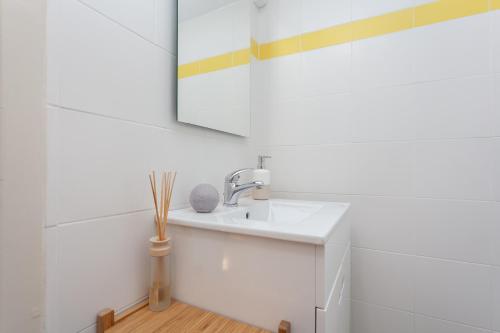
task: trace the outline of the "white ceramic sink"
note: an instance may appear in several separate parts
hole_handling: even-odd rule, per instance
[[[197,213],[191,208],[171,211],[169,218],[171,224],[207,229],[294,241],[316,244],[324,244],[348,208],[349,203],[322,202],[276,199],[262,201],[242,198],[238,207],[228,207],[220,206],[211,213]]]

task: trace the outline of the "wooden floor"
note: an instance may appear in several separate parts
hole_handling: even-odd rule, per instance
[[[185,332],[194,333],[271,333],[271,332],[253,327],[195,307],[174,301],[167,311],[159,312],[150,312],[147,306],[139,310],[105,331],[107,333],[164,333],[162,332],[177,333]]]

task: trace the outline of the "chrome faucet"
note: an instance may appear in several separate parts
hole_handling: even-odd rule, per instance
[[[224,192],[224,205],[233,207],[238,205],[238,200],[241,194],[246,191],[253,188],[259,188],[265,184],[260,181],[256,181],[244,184],[238,184],[241,174],[245,172],[253,171],[255,169],[249,168],[237,170],[229,174],[225,177]]]

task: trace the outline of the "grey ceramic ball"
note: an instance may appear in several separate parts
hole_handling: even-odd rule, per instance
[[[219,194],[215,187],[209,184],[199,184],[191,191],[190,198],[190,203],[194,210],[200,213],[208,213],[213,211],[217,206],[219,202]]]

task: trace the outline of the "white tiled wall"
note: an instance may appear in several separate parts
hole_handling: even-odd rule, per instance
[[[123,1],[63,0],[48,0],[48,147],[48,213],[46,227],[47,268],[46,287],[47,317],[45,331],[49,333],[93,332],[96,312],[107,307],[120,309],[136,302],[147,295],[148,259],[146,240],[152,235],[152,207],[147,175],[151,169],[176,169],[178,173],[174,194],[174,207],[185,207],[191,189],[198,183],[207,182],[216,186],[221,193],[224,175],[233,169],[253,166],[255,162],[251,140],[176,123],[176,0]],[[259,128],[254,127],[253,137],[258,137]]]
[[[48,213],[46,229],[47,251],[47,332],[92,332],[96,312],[103,307],[123,308],[145,296],[146,256],[142,239],[151,233],[151,207],[146,175],[151,168],[180,170],[173,206],[183,207],[192,185],[209,181],[220,189],[224,174],[231,169],[254,165],[253,155],[263,147],[272,154],[273,187],[277,196],[352,202],[353,242],[352,333],[471,333],[500,332],[500,178],[497,171],[500,167],[500,76],[499,11],[361,41],[265,61],[251,68],[263,81],[252,83],[252,139],[244,139],[175,122],[176,6],[174,0],[121,1],[48,0]],[[347,0],[272,0],[261,12],[258,40],[268,41],[425,2],[426,0],[385,1]]]
[[[499,15],[497,11],[387,35],[265,61],[268,82],[262,82],[267,93],[268,151],[273,157],[269,164],[273,172],[273,188],[277,197],[348,201],[352,202],[352,333],[460,333],[499,332],[500,248],[500,158],[499,127],[500,119],[499,38],[500,32]],[[430,1],[304,0],[299,4],[295,0],[287,12],[273,15],[274,7],[266,7],[263,20],[274,17],[280,37],[293,35],[301,25],[303,31],[309,31],[342,21],[370,17]],[[301,7],[303,16],[292,20],[290,15]]]

